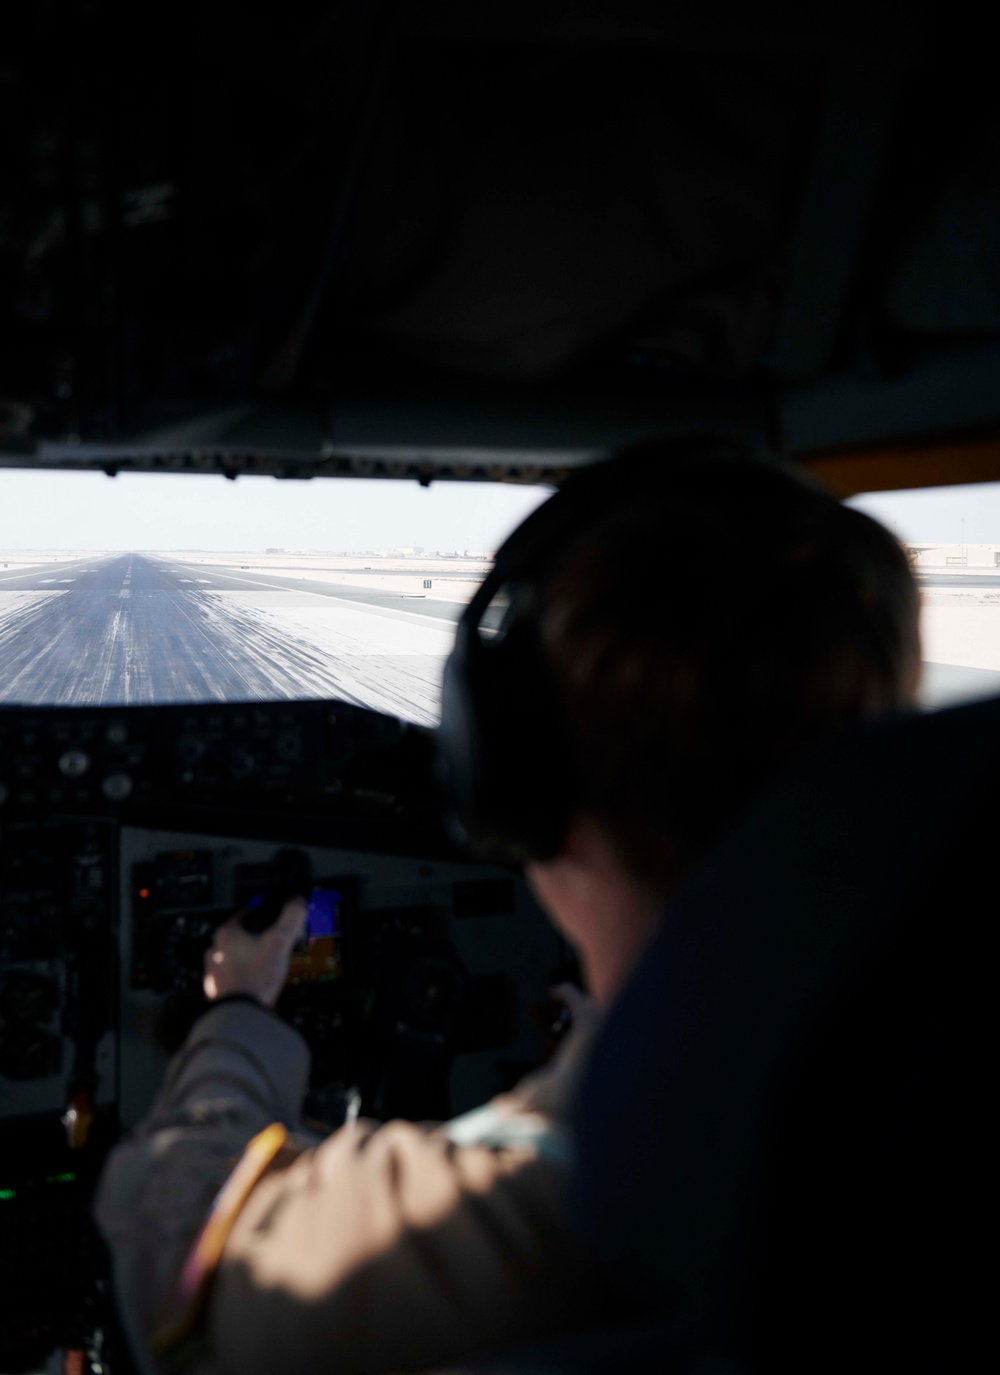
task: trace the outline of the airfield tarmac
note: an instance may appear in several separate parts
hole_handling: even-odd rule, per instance
[[[135,553],[86,557],[0,571],[0,702],[27,704],[105,704],[329,697],[361,704],[427,725],[437,720],[441,665],[449,650],[462,603],[428,596],[413,600],[394,590],[261,573]]]
[[[228,554],[44,554],[0,555],[0,703],[79,705],[327,697],[353,702],[428,725],[437,721],[441,666],[451,646],[454,624],[483,571],[483,562],[438,561],[436,566],[366,557],[328,559]],[[1000,584],[996,576],[922,576],[923,704],[930,707],[1000,693]]]

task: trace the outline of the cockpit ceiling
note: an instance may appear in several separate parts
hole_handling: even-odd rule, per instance
[[[129,8],[104,0],[20,8],[9,20],[0,90],[7,172],[0,193],[0,465],[522,481],[559,480],[571,467],[639,434],[715,429],[766,440],[796,455],[1000,435],[1000,118],[987,53],[968,26],[930,5],[813,6],[790,18],[784,6],[701,6],[690,16],[645,3],[536,3],[469,15],[469,6],[203,0]]]

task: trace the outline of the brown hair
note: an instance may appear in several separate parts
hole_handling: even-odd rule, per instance
[[[729,456],[675,463],[675,445],[649,443],[622,454],[636,479],[549,561],[540,578],[542,644],[566,712],[574,755],[577,805],[596,817],[628,869],[645,883],[672,885],[748,799],[802,749],[839,728],[909,702],[919,662],[917,589],[902,549],[882,525],[843,504],[810,479],[777,461]]]

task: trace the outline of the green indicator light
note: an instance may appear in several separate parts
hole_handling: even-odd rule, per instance
[[[6,1189],[0,1189],[0,1200],[10,1200],[16,1198],[16,1190],[4,1188]]]
[[[46,1182],[50,1183],[75,1182],[76,1178],[75,1173],[67,1172],[46,1177]]]

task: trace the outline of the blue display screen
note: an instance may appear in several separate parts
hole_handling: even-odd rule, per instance
[[[337,934],[337,921],[341,898],[340,891],[330,888],[314,888],[310,894],[307,907],[306,932],[309,939],[332,937]]]

